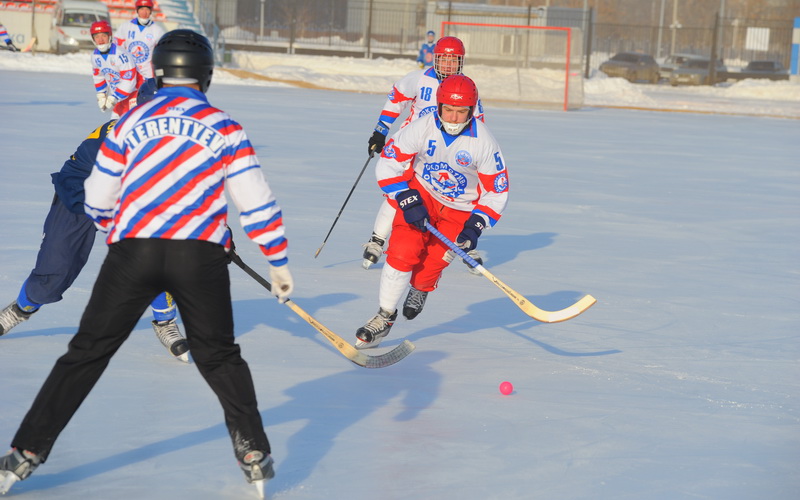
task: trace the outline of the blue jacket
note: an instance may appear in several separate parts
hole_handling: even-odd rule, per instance
[[[85,214],[84,207],[84,181],[90,174],[94,165],[97,154],[106,136],[116,123],[116,119],[108,122],[94,130],[78,147],[74,153],[64,164],[59,172],[51,174],[56,193],[58,197],[71,213]]]
[[[431,67],[433,64],[435,42],[431,43],[423,43],[419,52],[418,57],[416,61],[421,64],[425,67]]]

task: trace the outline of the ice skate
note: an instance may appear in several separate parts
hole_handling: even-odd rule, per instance
[[[365,249],[363,253],[363,258],[362,267],[368,270],[371,266],[379,261],[383,252],[383,247],[386,241],[373,233],[369,241],[363,245]]]
[[[264,490],[266,481],[274,477],[273,460],[270,455],[259,451],[252,451],[247,453],[239,464],[245,475],[247,481],[255,486],[261,499],[265,496]]]
[[[423,309],[428,293],[423,291],[418,290],[412,286],[409,290],[403,306],[403,315],[406,319],[411,320],[418,316]]]
[[[187,363],[189,362],[189,347],[188,342],[181,334],[175,319],[165,321],[159,321],[153,320],[152,323],[155,333],[160,341],[173,357]]]
[[[378,313],[366,324],[358,329],[356,333],[357,340],[355,344],[356,349],[364,349],[377,347],[385,336],[387,336],[397,317],[397,309],[392,313],[380,308]]]
[[[472,249],[467,252],[468,256],[475,260],[479,265],[483,266],[483,261],[480,255],[476,249]],[[464,259],[461,260],[469,267],[469,272],[475,275],[479,275],[482,273],[472,266]]]
[[[16,326],[30,318],[30,316],[36,311],[28,313],[20,309],[16,301],[14,301],[6,307],[0,313],[0,336],[8,332]]]
[[[8,454],[0,458],[0,494],[4,494],[18,481],[24,480],[37,468],[41,461],[39,456],[26,451],[21,452],[15,448],[11,450]]]

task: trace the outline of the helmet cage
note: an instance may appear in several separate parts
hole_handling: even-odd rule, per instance
[[[477,88],[473,81],[467,76],[458,74],[460,75],[452,75],[444,79],[437,89],[437,107],[438,117],[444,130],[451,135],[458,135],[471,121],[474,115],[474,111],[478,98],[478,93]],[[456,124],[444,121],[442,118],[443,105],[463,107],[469,107],[467,118],[464,123]]]
[[[450,36],[446,36],[439,39],[434,48],[434,70],[439,80],[442,81],[449,76],[462,73],[465,53],[465,49],[462,41],[456,37]]]

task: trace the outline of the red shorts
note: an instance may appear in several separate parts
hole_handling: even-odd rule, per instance
[[[450,263],[444,257],[449,249],[435,236],[428,231],[423,232],[405,222],[402,211],[398,209],[393,220],[392,230],[386,255],[386,262],[394,268],[403,272],[412,271],[410,285],[421,291],[431,291],[436,288],[442,272]],[[471,216],[471,211],[461,211],[447,207],[431,198],[427,191],[415,179],[409,182],[410,187],[418,190],[429,213],[430,223],[451,241],[455,241],[466,221]],[[395,200],[390,200],[391,204],[397,209]]]

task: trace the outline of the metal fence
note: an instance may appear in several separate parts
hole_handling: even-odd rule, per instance
[[[587,77],[604,61],[616,52],[633,51],[648,53],[659,59],[673,53],[691,53],[711,56],[715,26],[673,28],[664,26],[595,23],[592,9],[587,10],[556,7],[516,7],[452,2],[408,0],[190,0],[194,3],[196,14],[208,33],[219,33],[228,48],[306,54],[345,55],[367,57],[415,57],[427,31],[433,29],[438,35],[442,21],[567,27],[580,28],[585,33],[584,68]],[[792,43],[792,20],[734,19],[719,19],[717,53],[728,65],[738,66],[754,59],[773,59],[789,66]]]

